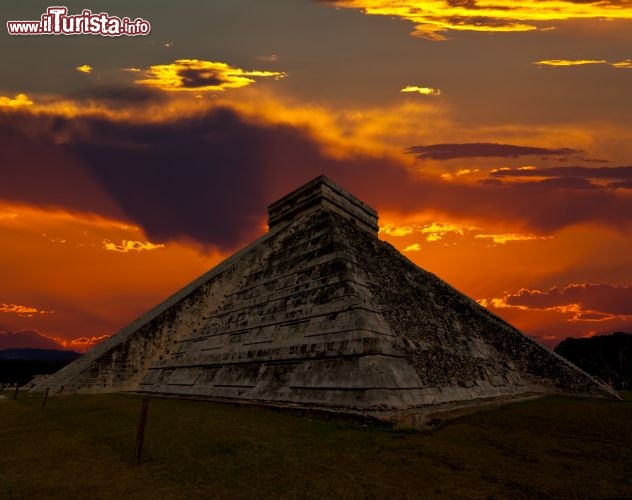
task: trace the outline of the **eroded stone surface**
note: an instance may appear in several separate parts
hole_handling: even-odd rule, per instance
[[[327,179],[319,178],[270,206],[271,231],[102,344],[49,378],[45,384],[55,390],[90,392],[131,391],[317,407],[382,414],[397,421],[397,412],[430,405],[468,403],[538,393],[559,392],[610,397],[615,394],[607,387],[527,337],[433,275],[417,267],[388,244],[377,239],[375,212]]]

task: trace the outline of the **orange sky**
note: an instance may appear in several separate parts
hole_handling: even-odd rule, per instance
[[[4,283],[0,295],[0,346],[58,346],[82,351],[121,327],[265,231],[265,206],[315,175],[326,174],[379,211],[381,235],[419,266],[433,272],[549,347],[564,338],[632,329],[632,184],[631,53],[621,49],[629,39],[632,6],[613,2],[473,2],[457,6],[443,2],[341,0],[336,2],[270,3],[249,13],[242,1],[201,7],[186,31],[167,22],[177,14],[165,6],[128,7],[124,2],[83,2],[82,8],[125,11],[153,22],[151,35],[127,40],[98,37],[4,37],[3,53],[13,63],[0,85],[0,267]],[[39,8],[14,6],[6,19],[37,19]],[[59,50],[55,65],[45,54]],[[212,29],[203,29],[197,18],[205,19]]]

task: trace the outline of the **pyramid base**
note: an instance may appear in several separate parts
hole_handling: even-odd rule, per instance
[[[444,421],[457,418],[480,411],[497,408],[501,406],[555,395],[550,392],[532,392],[475,399],[464,401],[453,401],[444,403],[399,409],[362,411],[349,408],[329,407],[317,405],[251,400],[242,400],[195,395],[185,396],[181,395],[137,392],[130,393],[155,398],[180,399],[209,402],[241,407],[258,407],[281,412],[299,415],[309,415],[325,419],[333,419],[388,428],[407,428],[426,429],[440,426]]]

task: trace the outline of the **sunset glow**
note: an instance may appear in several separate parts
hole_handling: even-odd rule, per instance
[[[564,338],[632,330],[632,119],[632,56],[629,52],[632,6],[629,2],[557,0],[532,1],[356,0],[278,2],[196,2],[184,0],[181,20],[164,4],[129,7],[129,15],[151,21],[151,34],[135,37],[4,36],[7,65],[0,88],[0,267],[4,281],[0,298],[0,347],[28,345],[87,350],[246,244],[266,233],[266,206],[317,175],[325,174],[378,211],[381,237],[415,263],[443,279],[539,341],[551,347]],[[7,19],[27,19],[33,16],[22,2],[7,5]],[[82,7],[99,11],[89,0]]]

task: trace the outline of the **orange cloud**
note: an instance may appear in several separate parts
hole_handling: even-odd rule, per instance
[[[91,73],[93,71],[93,67],[89,65],[85,64],[75,67],[75,69],[76,71],[87,74]]]
[[[470,175],[479,173],[481,169],[475,168],[477,169],[460,169],[453,173],[450,172],[444,173],[440,175],[441,179],[447,181],[451,181],[457,178]]]
[[[414,233],[420,233],[424,235],[427,242],[432,242],[438,241],[449,234],[454,234],[460,236],[464,236],[464,230],[473,230],[477,228],[473,227],[467,227],[455,224],[447,223],[435,222],[425,225],[406,225],[400,226],[387,222],[380,227],[380,233],[390,236],[397,237],[402,237],[410,235]],[[420,250],[419,244],[415,244],[403,251]]]
[[[68,340],[60,338],[52,338],[56,341],[62,346],[67,349],[75,350],[80,352],[84,352],[88,350],[95,345],[106,339],[112,335],[101,335],[99,336],[85,337],[81,337],[75,338]]]
[[[404,247],[403,252],[417,252],[421,250],[421,248],[420,244],[416,243]]]
[[[333,0],[331,3],[340,8],[360,9],[366,14],[403,18],[415,24],[415,30],[411,35],[433,40],[444,40],[446,31],[513,32],[533,31],[539,29],[547,29],[553,24],[558,24],[566,21],[584,19],[607,20],[632,20],[632,3],[613,0],[592,0],[584,1],[562,0],[485,0],[467,1],[435,0]],[[547,23],[541,28],[542,23]]]
[[[12,98],[5,96],[0,96],[0,108],[4,107],[7,108],[17,108],[29,106],[33,104],[30,98],[24,93],[21,93]]]
[[[14,304],[8,304],[4,303],[0,305],[0,313],[12,313],[17,315],[20,317],[31,317],[36,315],[54,314],[54,311],[40,310],[34,307]]]
[[[448,234],[455,234],[463,237],[465,227],[460,225],[455,224],[445,223],[441,223],[433,222],[431,225],[421,228],[421,233],[426,235],[426,241],[431,242],[438,241],[442,239]]]
[[[411,226],[397,226],[391,223],[386,223],[381,225],[379,231],[380,233],[388,235],[397,237],[404,236],[411,234],[415,232],[415,228]]]
[[[397,225],[391,222],[385,222],[380,229],[380,233],[392,237],[404,237],[416,233],[420,233],[424,235],[427,242],[435,242],[440,241],[449,235],[461,237],[466,237],[476,240],[490,240],[495,244],[505,244],[508,242],[514,242],[552,239],[554,236],[540,236],[532,234],[508,233],[501,233],[491,234],[477,233],[481,229],[475,226],[470,226],[459,224],[439,222],[433,222],[429,224],[423,225],[414,224],[410,225]],[[415,244],[418,251],[419,245]]]
[[[118,245],[106,239],[103,243],[105,250],[120,252],[124,253],[132,251],[135,252],[155,250],[161,248],[165,248],[165,244],[155,244],[148,241],[147,242],[127,240],[123,240],[121,244]]]
[[[255,82],[254,78],[266,78],[273,77],[277,79],[285,76],[283,72],[265,71],[248,71],[231,66],[226,63],[193,59],[179,59],[170,64],[150,66],[145,72],[148,78],[136,81],[137,84],[149,86],[168,91],[191,91],[195,92],[208,91],[221,91],[249,86]]]

